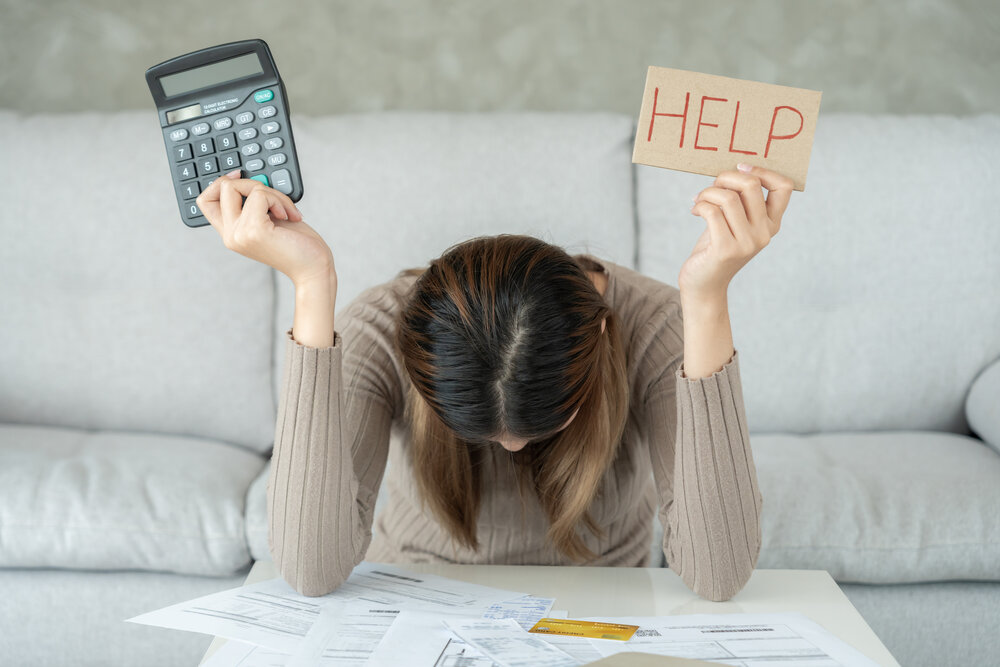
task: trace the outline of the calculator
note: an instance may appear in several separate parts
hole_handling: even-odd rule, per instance
[[[286,93],[268,46],[263,40],[256,39],[223,44],[179,56],[149,68],[144,75],[158,111],[176,196],[183,222],[191,228],[209,225],[194,199],[216,178],[237,168],[242,169],[243,177],[257,180],[287,195],[296,202],[302,198],[303,188],[291,127]]]

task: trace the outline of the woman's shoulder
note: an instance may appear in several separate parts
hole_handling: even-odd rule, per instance
[[[405,306],[412,288],[423,269],[404,269],[388,280],[365,288],[358,293],[338,316],[339,319],[372,321],[372,323],[386,325],[394,323],[395,317]]]
[[[609,276],[608,289],[605,296],[617,319],[622,343],[626,349],[631,383],[634,391],[640,392],[662,372],[683,355],[683,324],[680,294],[678,288],[623,265],[599,258]]]
[[[680,294],[678,288],[674,286],[642,273],[625,265],[591,255],[582,255],[591,260],[595,260],[603,266],[609,278],[608,287],[605,296],[623,326],[630,328],[644,328],[649,326],[651,322],[676,319],[680,317]]]

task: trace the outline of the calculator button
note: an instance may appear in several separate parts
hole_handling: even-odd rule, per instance
[[[191,199],[197,197],[201,190],[199,183],[196,181],[191,181],[191,182],[183,184],[180,189],[181,194],[183,199]]]
[[[201,190],[204,191],[216,180],[220,177],[209,177],[211,178],[202,179],[200,180]]]
[[[283,140],[279,137],[276,137],[268,139],[264,142],[264,147],[269,150],[275,150],[281,148],[283,145]]]
[[[179,162],[190,159],[192,156],[190,144],[183,144],[172,147],[172,154],[175,162]]]
[[[171,140],[175,142],[185,140],[188,136],[188,132],[185,128],[180,128],[171,131],[169,136]]]
[[[239,131],[238,137],[241,142],[249,141],[257,137],[257,130],[251,126],[250,128],[246,128]]]
[[[251,112],[244,112],[236,115],[236,122],[239,124],[246,124],[252,122],[254,119],[254,114]]]
[[[254,95],[254,101],[260,104],[268,102],[272,100],[274,96],[273,92],[269,89],[263,89],[265,90],[257,91]]]
[[[185,209],[186,217],[190,219],[198,217],[202,217],[203,215],[196,203],[192,202],[185,205]]]
[[[210,127],[208,123],[198,123],[191,128],[192,133],[195,135],[204,135],[210,131]]]
[[[272,172],[271,177],[274,188],[285,194],[290,194],[293,189],[290,173],[286,168]]]
[[[246,162],[244,166],[246,167],[247,171],[257,171],[264,168],[264,164],[263,160],[257,159],[253,159]]]
[[[215,157],[210,157],[199,160],[198,165],[198,172],[203,175],[218,172],[218,163]]]
[[[273,105],[260,108],[257,113],[259,119],[263,119],[270,118],[276,115],[276,109]]]
[[[256,154],[260,152],[261,148],[260,144],[256,143],[250,143],[252,144],[247,144],[241,147],[241,151],[243,155],[248,156]]]
[[[189,162],[178,166],[177,171],[178,179],[182,181],[193,178],[197,175],[197,171],[193,162]]]
[[[216,146],[219,151],[231,150],[236,148],[236,136],[232,133],[226,133],[228,134],[221,135],[216,138]]]
[[[283,153],[276,153],[268,156],[267,161],[268,165],[273,166],[277,166],[285,163],[287,159],[286,155]]]
[[[239,154],[236,150],[232,152],[223,154],[219,158],[221,168],[225,170],[231,170],[240,166],[241,162]]]
[[[216,130],[222,130],[230,128],[232,125],[232,120],[228,117],[223,117],[214,121],[213,125]]]
[[[209,154],[215,151],[213,139],[209,138],[195,142],[195,153],[200,156]]]
[[[271,121],[261,125],[261,131],[265,134],[272,134],[279,131],[280,127],[277,122]]]
[[[266,186],[270,186],[267,176],[263,174],[259,174],[251,177],[252,180],[256,180],[262,183]]]

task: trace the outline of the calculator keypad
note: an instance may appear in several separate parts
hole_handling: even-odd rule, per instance
[[[239,153],[235,151],[223,154],[219,157],[221,168],[225,170],[230,171],[239,167],[241,163]]]
[[[172,151],[173,158],[175,162],[180,162],[191,159],[192,155],[191,148],[191,144],[181,144],[173,146]],[[187,136],[186,130],[184,136]]]
[[[195,142],[195,153],[199,156],[210,154],[216,151],[215,150],[214,141],[210,138]]]
[[[185,127],[164,129],[175,174],[178,197],[184,217],[190,220],[203,216],[193,200],[221,174],[241,167],[247,175],[286,194],[291,194],[294,189],[285,138],[275,135],[283,130],[276,106],[268,103],[274,99],[273,92],[265,89],[256,93],[242,105],[243,111],[230,110],[228,115],[200,120]]]

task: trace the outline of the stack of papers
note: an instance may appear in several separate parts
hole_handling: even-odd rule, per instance
[[[631,652],[714,661],[721,664],[751,667],[778,662],[788,667],[869,666],[876,664],[804,616],[796,613],[698,615],[654,617],[607,617],[579,619],[640,626],[628,642],[528,632],[541,618],[565,618],[568,612],[551,610],[555,600],[409,571],[387,564],[361,563],[338,589],[323,597],[304,597],[279,578],[224,591],[130,618],[130,622],[215,635],[229,640],[204,663],[208,667],[346,667],[411,665],[433,667],[527,667],[532,666],[575,667],[610,656]]]

